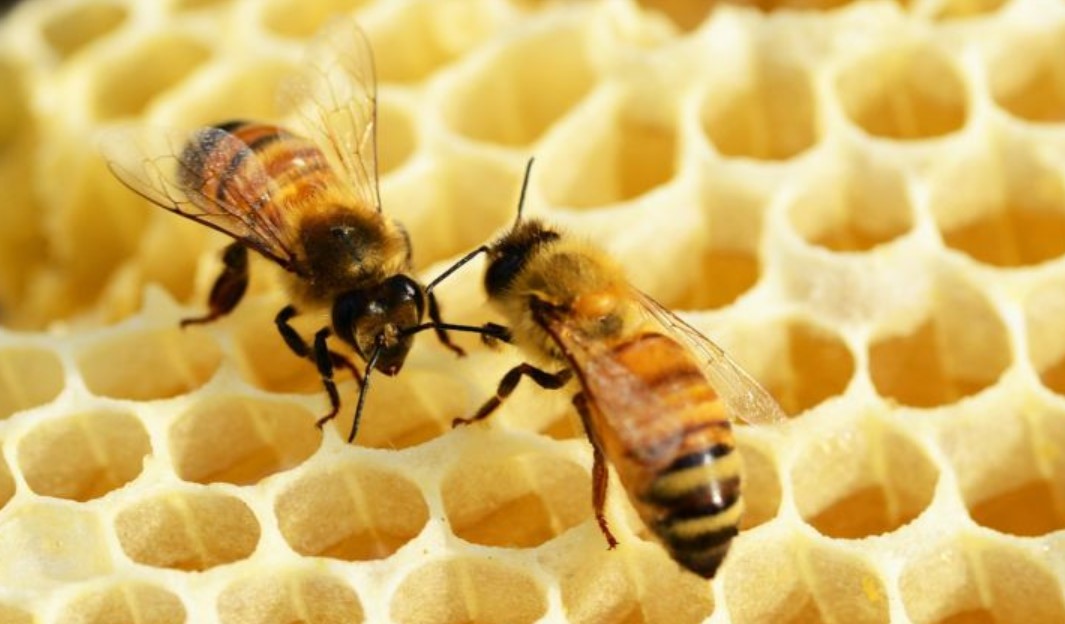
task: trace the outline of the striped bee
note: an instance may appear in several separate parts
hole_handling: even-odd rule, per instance
[[[611,549],[617,544],[604,515],[609,460],[642,519],[679,565],[706,578],[713,577],[737,532],[742,509],[740,456],[736,453],[730,416],[754,423],[778,422],[786,418],[774,399],[714,343],[626,281],[621,269],[604,251],[535,220],[521,220],[520,216],[512,229],[498,240],[467,255],[488,254],[484,283],[489,299],[508,321],[511,341],[552,372],[525,362],[505,374],[495,394],[471,417],[454,421],[455,426],[487,418],[512,392],[524,376],[545,389],[559,389],[576,380],[574,402],[594,451],[593,502],[597,522]]]
[[[248,249],[268,259],[282,270],[284,285],[294,304],[283,307],[274,320],[288,348],[316,365],[331,403],[331,411],[316,423],[320,427],[336,416],[341,402],[332,376],[337,366],[349,370],[361,386],[349,443],[356,434],[372,370],[391,376],[399,373],[417,332],[432,328],[442,344],[461,356],[463,351],[449,340],[447,330],[487,333],[484,328],[443,324],[431,282],[427,288],[412,277],[411,243],[403,226],[382,212],[378,183],[376,136],[376,84],[372,53],[365,36],[353,21],[341,20],[328,25],[316,39],[302,74],[287,83],[281,94],[284,106],[303,118],[310,133],[309,139],[275,125],[252,121],[234,121],[186,132],[139,127],[117,129],[105,137],[102,147],[112,172],[130,189],[163,208],[234,238],[223,253],[224,267],[210,291],[207,315],[183,320],[181,326],[211,322],[231,312],[243,297],[249,280]],[[329,311],[330,322],[308,342],[289,323],[298,310]],[[348,345],[367,363],[362,374],[346,356],[327,346],[332,334]],[[431,322],[420,322],[427,310]]]

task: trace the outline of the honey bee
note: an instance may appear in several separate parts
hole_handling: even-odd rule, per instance
[[[552,372],[524,362],[504,375],[495,394],[472,417],[454,420],[455,426],[485,419],[510,395],[524,376],[546,390],[563,388],[575,377],[578,387],[573,400],[593,449],[593,505],[598,524],[611,549],[617,544],[604,515],[608,479],[606,461],[610,462],[642,519],[680,566],[709,579],[722,563],[743,511],[740,458],[735,449],[730,416],[754,423],[780,422],[786,418],[775,400],[716,344],[626,281],[620,266],[601,250],[536,220],[520,219],[529,172],[527,168],[520,201],[518,220],[504,236],[470,254],[487,253],[484,286],[490,301],[508,320],[511,341],[536,361],[557,369]]]
[[[249,281],[248,250],[253,250],[282,269],[284,285],[294,303],[279,311],[274,321],[286,345],[298,356],[313,361],[330,399],[331,411],[315,423],[320,427],[336,416],[341,403],[333,377],[335,367],[349,369],[361,388],[348,442],[355,439],[372,371],[391,376],[399,373],[417,332],[432,328],[442,344],[460,356],[464,352],[450,341],[447,330],[492,334],[490,329],[443,323],[433,289],[439,279],[424,287],[412,275],[412,244],[402,225],[381,211],[376,140],[376,83],[372,53],[364,34],[352,20],[340,20],[327,26],[312,45],[304,71],[281,90],[284,106],[302,115],[310,131],[310,139],[269,123],[239,120],[186,132],[137,127],[114,130],[101,145],[111,170],[127,187],[160,207],[234,238],[223,252],[223,268],[210,291],[207,314],[181,321],[182,326],[211,322],[230,313],[243,297]],[[289,323],[299,310],[329,310],[330,321],[309,343]],[[350,346],[366,364],[362,374],[348,358],[327,346],[331,334]],[[427,310],[431,322],[420,322]]]

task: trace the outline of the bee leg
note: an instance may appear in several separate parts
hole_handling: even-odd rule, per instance
[[[223,259],[224,267],[212,287],[208,300],[209,313],[201,317],[187,318],[180,321],[180,326],[183,328],[189,325],[208,323],[228,314],[232,311],[242,298],[246,291],[249,277],[248,268],[247,249],[242,244],[235,242],[228,245],[223,252]]]
[[[452,421],[452,427],[469,424],[486,418],[499,407],[502,403],[515,389],[523,376],[527,376],[543,389],[558,389],[565,385],[572,376],[572,370],[564,369],[556,373],[551,373],[537,368],[527,363],[522,363],[506,373],[499,384],[495,396],[486,401],[474,415],[468,418],[457,418]]]
[[[594,433],[594,429],[591,424],[591,414],[586,396],[582,393],[577,393],[572,401],[580,416],[590,442],[593,448],[593,467],[592,471],[593,489],[593,509],[600,529],[607,541],[609,550],[615,548],[618,542],[610,530],[604,512],[608,481],[608,474],[604,456],[599,442]]]
[[[329,397],[331,407],[329,413],[315,422],[319,429],[327,422],[336,417],[340,406],[340,397],[333,378],[334,367],[341,366],[351,371],[357,382],[362,383],[362,377],[352,363],[341,354],[329,349],[326,341],[331,331],[327,328],[320,329],[315,335],[313,350],[288,322],[297,314],[296,307],[289,305],[282,309],[275,318],[275,323],[287,346],[299,357],[310,359],[315,363],[323,385]]]
[[[438,340],[446,347],[460,357],[465,356],[465,351],[460,347],[452,343],[449,335],[445,329],[440,326],[443,324],[438,302],[434,294],[431,292],[428,293],[428,311],[430,318],[434,326],[434,331]]]

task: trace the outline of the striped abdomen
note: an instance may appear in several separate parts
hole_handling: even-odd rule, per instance
[[[665,413],[653,414],[614,425],[639,428],[638,435],[645,445],[640,454],[645,458],[642,463],[632,452],[612,459],[643,520],[667,548],[673,558],[687,569],[708,578],[712,577],[723,560],[732,538],[737,535],[742,506],[740,494],[740,457],[735,451],[731,427],[718,396],[689,352],[671,337],[656,333],[646,333],[614,346],[613,357],[654,392]],[[655,467],[646,465],[646,457],[655,457]]]
[[[185,188],[200,192],[209,199],[241,206],[252,203],[256,209],[269,202],[284,205],[288,201],[319,192],[337,184],[336,177],[325,156],[312,142],[273,125],[242,121],[231,121],[195,135],[185,147],[181,157],[182,166],[180,179]]]

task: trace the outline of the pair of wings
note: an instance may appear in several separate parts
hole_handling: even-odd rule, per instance
[[[112,129],[102,136],[101,149],[113,174],[133,191],[162,208],[229,235],[294,273],[305,273],[298,240],[299,215],[287,214],[283,203],[275,201],[281,190],[268,173],[268,164],[259,161],[253,148],[220,126],[184,131],[136,125]],[[372,51],[364,33],[351,18],[342,18],[328,24],[311,43],[300,73],[282,83],[278,95],[280,112],[301,117],[307,137],[323,152],[360,205],[380,209],[376,139],[376,81]],[[230,167],[211,158],[211,152],[240,155],[240,167]],[[226,182],[226,197],[208,191]],[[193,189],[186,181],[195,176],[203,183]],[[205,170],[203,163],[217,164]]]
[[[614,432],[641,463],[653,466],[669,462],[684,440],[682,430],[666,444],[647,449],[636,429],[627,430],[623,423],[640,421],[645,414],[668,414],[671,410],[645,382],[613,358],[610,344],[585,337],[568,324],[563,314],[543,317],[548,331],[571,360],[581,371],[598,408],[611,416],[611,422],[621,425]],[[787,418],[777,402],[758,382],[711,340],[649,296],[630,286],[630,293],[651,328],[676,340],[688,349],[700,366],[707,380],[724,403],[729,416],[753,424],[780,423]]]

